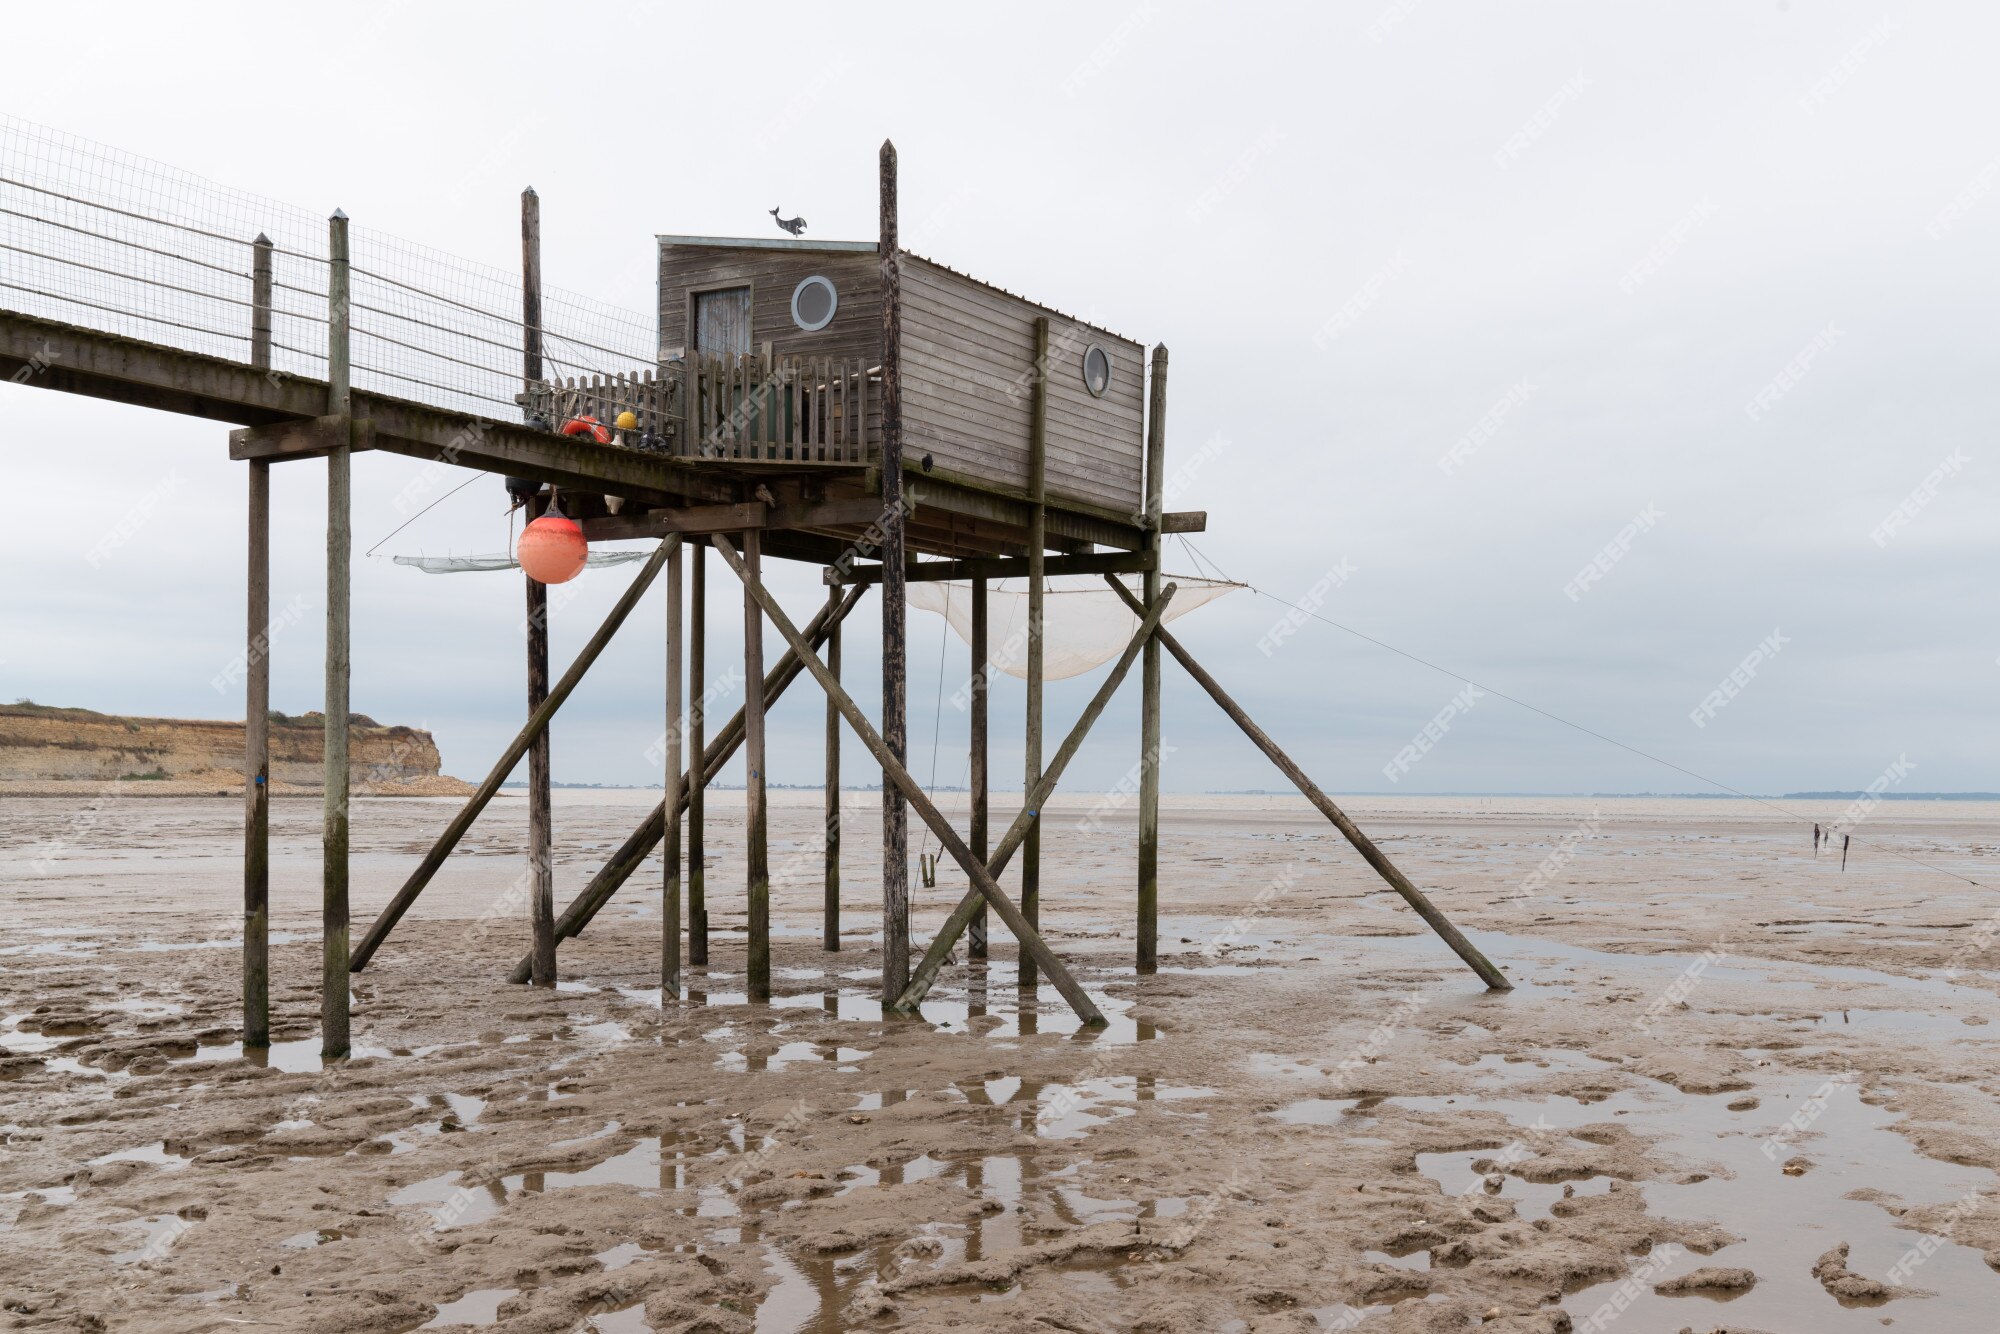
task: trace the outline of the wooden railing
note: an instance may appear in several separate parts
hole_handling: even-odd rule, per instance
[[[587,416],[614,433],[614,443],[683,458],[765,462],[865,463],[879,438],[879,373],[857,359],[744,357],[704,358],[670,365],[665,371],[547,382],[525,396],[530,411],[556,429]],[[631,412],[636,424],[621,431],[615,425],[624,412]]]

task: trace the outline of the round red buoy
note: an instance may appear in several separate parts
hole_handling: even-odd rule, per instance
[[[573,521],[559,514],[550,514],[537,519],[525,527],[517,544],[517,558],[522,569],[531,578],[544,584],[559,584],[573,579],[585,568],[588,545],[579,526]]]

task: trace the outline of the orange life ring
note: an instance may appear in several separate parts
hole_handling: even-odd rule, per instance
[[[568,437],[589,436],[597,443],[608,444],[612,442],[612,432],[593,416],[587,415],[565,421],[560,430],[561,434]]]

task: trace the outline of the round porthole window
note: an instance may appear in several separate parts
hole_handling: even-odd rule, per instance
[[[1111,380],[1112,366],[1110,356],[1101,345],[1091,343],[1082,354],[1082,376],[1085,387],[1093,397],[1102,397],[1107,391]]]
[[[791,313],[797,328],[808,332],[822,329],[830,323],[837,309],[838,301],[837,292],[830,280],[823,276],[814,275],[801,281],[794,290],[791,301]]]

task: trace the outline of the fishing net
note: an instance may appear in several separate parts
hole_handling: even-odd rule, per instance
[[[509,553],[480,556],[394,556],[393,563],[414,568],[433,574],[494,571],[518,568],[518,561]],[[619,565],[645,559],[652,554],[651,550],[619,550],[615,551],[591,551],[585,560],[589,569]]]
[[[1138,619],[1100,577],[1074,576],[1047,580],[1044,608],[1044,678],[1054,680],[1077,676],[1121,655],[1138,627]],[[988,660],[991,667],[1017,678],[1026,677],[1028,604],[1026,579],[988,581]],[[908,583],[909,606],[943,615],[962,640],[971,642],[972,591],[968,582],[937,581]],[[1166,576],[1178,587],[1162,621],[1172,621],[1244,585],[1188,576]],[[1125,582],[1137,595],[1137,578]]]

